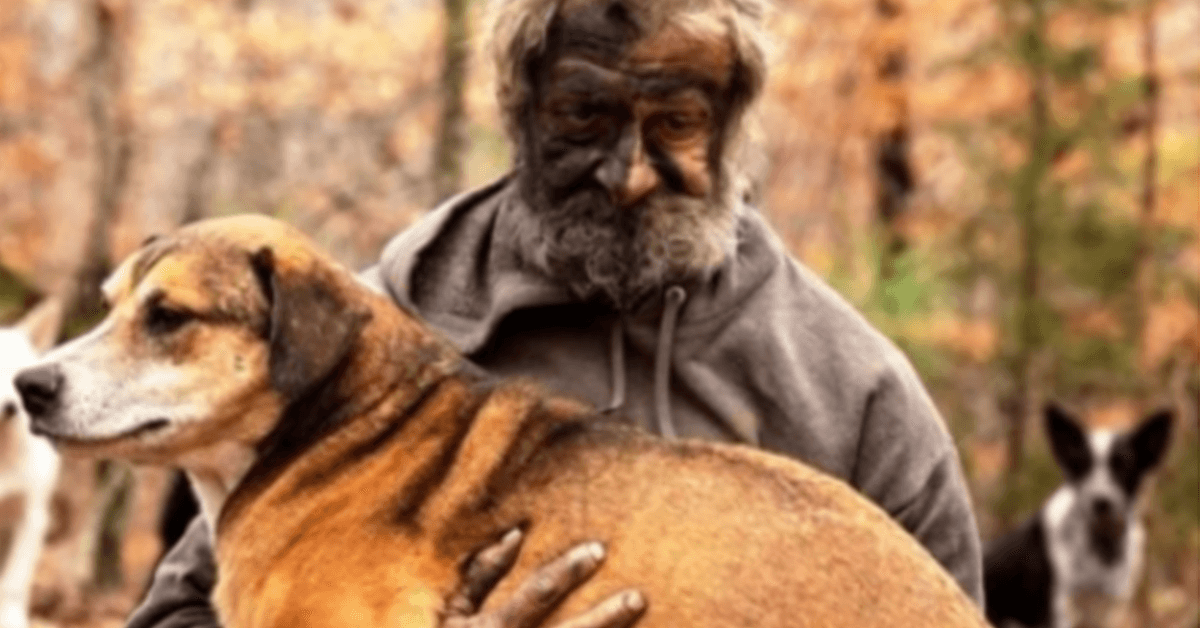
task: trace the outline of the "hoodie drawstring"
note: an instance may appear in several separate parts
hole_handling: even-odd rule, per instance
[[[670,369],[675,329],[679,313],[687,297],[687,292],[680,286],[672,285],[666,291],[664,308],[660,325],[655,361],[654,391],[655,399],[655,411],[659,432],[664,438],[677,439],[677,432],[671,417],[670,404]]]
[[[612,393],[609,404],[602,411],[607,413],[618,410],[624,405],[625,399],[626,377],[624,355],[624,331],[622,319],[618,317],[613,324],[610,340],[611,389]]]
[[[654,393],[656,426],[660,435],[669,439],[676,439],[678,434],[672,419],[670,405],[670,385],[671,359],[676,325],[680,311],[688,296],[682,287],[675,285],[666,290],[664,308],[661,317],[654,366]],[[625,361],[624,336],[624,324],[622,318],[617,318],[613,325],[610,338],[611,396],[609,403],[602,411],[607,413],[619,410],[625,403],[627,379]]]

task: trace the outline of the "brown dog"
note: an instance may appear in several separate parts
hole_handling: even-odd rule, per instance
[[[104,285],[112,312],[95,330],[48,355],[41,365],[17,377],[36,427],[67,450],[184,467],[191,476],[216,535],[219,582],[213,598],[226,627],[436,626],[444,600],[459,581],[462,559],[520,524],[528,533],[512,582],[576,542],[598,538],[609,550],[603,567],[558,612],[575,613],[623,587],[637,586],[651,602],[640,626],[983,626],[981,615],[953,581],[909,535],[849,487],[790,460],[744,447],[698,442],[663,442],[597,417],[594,410],[523,381],[494,381],[475,371],[442,338],[332,262],[295,230],[259,216],[202,222],[148,244],[124,263]]]

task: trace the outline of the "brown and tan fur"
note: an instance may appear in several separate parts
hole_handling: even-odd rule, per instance
[[[258,216],[198,223],[142,249],[117,271],[106,287],[114,309],[98,330],[50,355],[42,366],[60,369],[65,383],[57,408],[39,416],[36,427],[70,449],[186,468],[215,527],[219,581],[213,600],[229,628],[327,626],[436,626],[444,600],[459,582],[462,560],[518,524],[528,531],[519,563],[490,599],[501,600],[533,568],[580,541],[598,539],[608,547],[604,566],[558,610],[565,617],[624,587],[638,587],[650,604],[639,626],[984,626],[979,613],[954,582],[906,532],[845,485],[790,460],[745,447],[691,441],[663,442],[598,416],[590,407],[550,394],[531,381],[489,379],[464,361],[445,341],[384,297],[369,291],[289,227]],[[120,417],[125,407],[107,407],[104,420],[77,407],[72,384],[84,368],[102,368],[129,387],[150,380],[176,398],[177,417],[165,403],[153,406],[163,416]],[[194,316],[166,333],[147,331],[148,308],[154,299]]]

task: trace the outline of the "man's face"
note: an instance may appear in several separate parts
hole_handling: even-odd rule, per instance
[[[645,36],[619,2],[593,3],[564,14],[552,30],[547,54],[535,74],[535,99],[523,143],[523,190],[541,225],[539,252],[547,269],[585,295],[602,293],[622,307],[664,282],[681,279],[720,263],[730,246],[732,223],[719,176],[734,54],[723,29],[718,25],[683,28],[671,25]]]

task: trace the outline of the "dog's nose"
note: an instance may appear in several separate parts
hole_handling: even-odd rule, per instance
[[[1115,514],[1115,509],[1114,504],[1108,499],[1102,498],[1098,498],[1092,501],[1092,508],[1094,516],[1099,519],[1107,519],[1111,517]]]
[[[24,370],[15,377],[14,383],[20,394],[26,410],[32,417],[43,416],[51,412],[58,402],[63,382],[63,377],[57,365],[53,364],[48,364]]]

